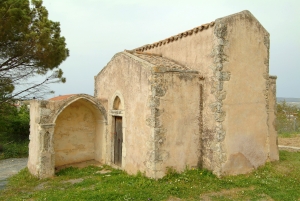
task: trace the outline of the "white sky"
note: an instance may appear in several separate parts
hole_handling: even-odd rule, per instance
[[[64,84],[55,84],[50,87],[55,91],[55,96],[67,94],[82,93],[93,95],[94,89],[94,76],[109,62],[113,55],[125,49],[131,49],[152,43],[222,17],[245,10],[249,10],[260,22],[270,34],[271,41],[270,54],[270,75],[278,75],[277,84],[277,97],[300,97],[300,57],[300,0],[185,0],[181,1],[177,0],[43,0],[44,4],[48,11],[50,20],[61,22],[61,35],[65,37],[70,54],[66,61],[60,65],[68,82]]]

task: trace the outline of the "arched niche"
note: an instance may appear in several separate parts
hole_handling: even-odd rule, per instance
[[[105,124],[106,120],[101,111],[94,102],[88,99],[80,97],[63,105],[54,119],[55,129],[54,127],[53,142],[53,147],[55,155],[55,168],[75,163],[93,160],[105,163],[105,132],[106,126]]]

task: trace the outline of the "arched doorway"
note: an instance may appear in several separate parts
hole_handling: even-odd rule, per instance
[[[114,164],[120,166],[121,168],[122,164],[122,156],[123,138],[123,134],[122,130],[123,126],[122,120],[122,116],[120,116],[114,115],[112,119],[113,121],[112,126],[113,124],[114,142]],[[119,114],[122,113],[117,111],[120,111],[122,108],[122,104],[120,98],[117,96],[116,96],[113,103],[113,110],[116,111],[115,114]]]

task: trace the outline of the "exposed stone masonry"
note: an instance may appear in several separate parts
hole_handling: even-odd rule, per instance
[[[269,161],[270,159],[270,141],[269,124],[269,100],[269,90],[270,86],[269,79],[269,51],[270,45],[269,34],[266,34],[264,37],[264,44],[267,50],[267,57],[266,57],[264,62],[266,70],[266,71],[263,76],[265,80],[266,89],[263,91],[265,99],[265,104],[267,115],[266,123],[268,128],[267,135],[267,142],[266,142],[268,150],[267,157]]]
[[[223,67],[224,63],[228,61],[228,57],[229,56],[225,55],[224,48],[227,42],[226,39],[227,32],[227,28],[226,24],[221,20],[217,20],[214,29],[214,34],[216,38],[215,41],[215,46],[213,49],[212,55],[214,60],[214,66],[212,67],[213,71],[214,77],[212,77],[214,83],[210,93],[214,94],[216,102],[212,103],[210,106],[214,114],[215,122],[216,122],[215,133],[214,139],[211,142],[211,147],[208,149],[212,149],[213,155],[211,163],[214,167],[214,173],[220,176],[221,172],[221,164],[226,161],[226,153],[224,143],[226,133],[223,127],[222,123],[225,119],[226,113],[223,109],[223,101],[226,97],[226,92],[223,88],[224,81],[230,81],[230,72],[223,71]]]

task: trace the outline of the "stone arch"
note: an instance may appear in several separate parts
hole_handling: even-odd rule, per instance
[[[79,100],[84,100],[91,103],[93,106],[95,110],[99,110],[101,113],[105,121],[107,120],[107,116],[105,108],[93,97],[88,95],[82,94],[78,94],[80,95],[74,95],[69,98],[65,101],[59,105],[59,107],[51,117],[49,118],[48,123],[55,123],[56,119],[63,110],[67,107],[74,102],[78,101]]]
[[[55,154],[55,167],[58,167],[70,164],[75,163],[92,160],[95,160],[103,163],[105,158],[103,153],[105,145],[104,146],[105,124],[105,119],[103,115],[94,103],[85,98],[80,98],[80,97],[73,100],[64,105],[54,120],[55,126],[53,137],[54,143],[53,147]]]
[[[83,94],[69,95],[61,96],[48,100],[38,101],[38,100],[31,102],[30,114],[30,126],[31,128],[30,133],[29,156],[28,167],[30,172],[39,177],[44,178],[53,176],[56,167],[62,166],[74,163],[92,160],[98,161],[102,163],[106,163],[106,140],[107,116],[106,111],[97,99],[91,96]]]

